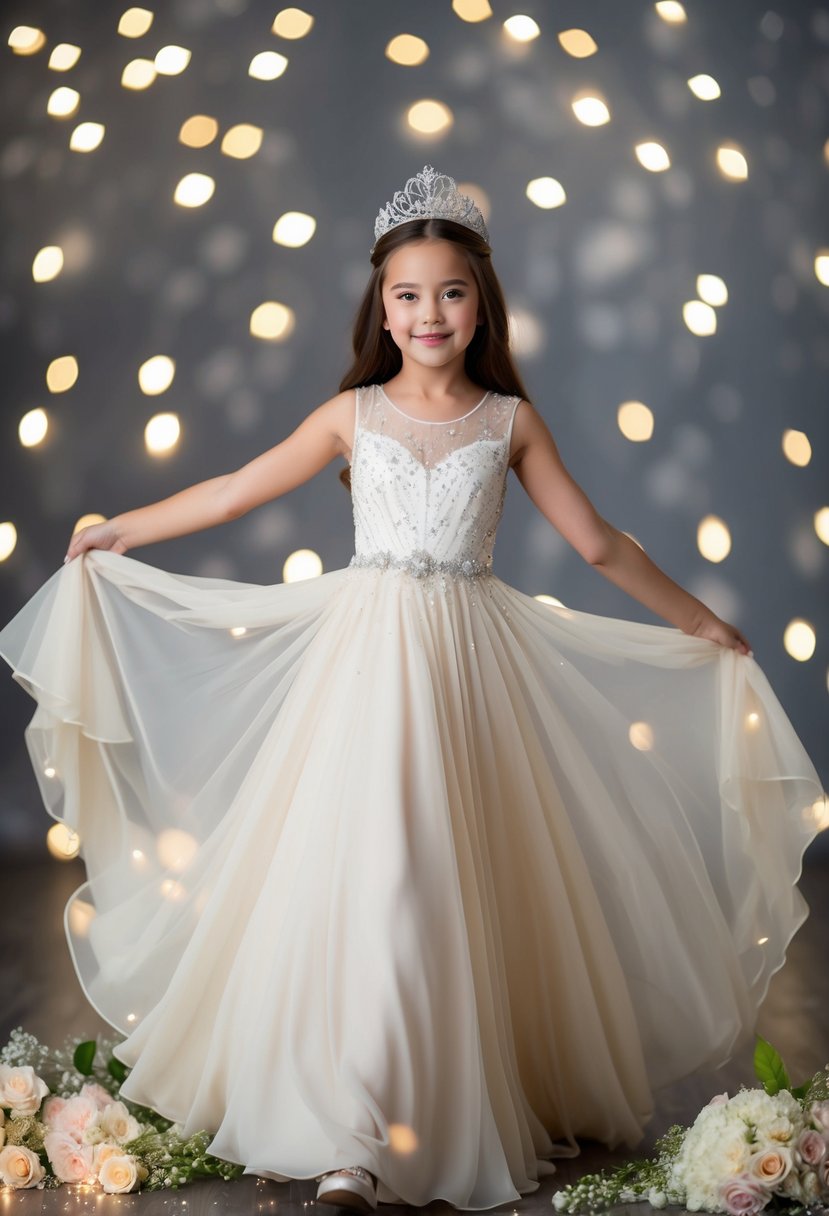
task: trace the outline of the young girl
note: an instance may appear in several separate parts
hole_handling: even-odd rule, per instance
[[[370,278],[354,327],[355,362],[336,395],[313,411],[289,437],[242,468],[73,534],[65,563],[0,633],[0,651],[39,705],[25,735],[47,810],[79,833],[88,879],[66,906],[66,931],[81,984],[99,1014],[127,1037],[116,1053],[131,1069],[121,1092],[194,1130],[211,1129],[210,1151],[264,1177],[319,1179],[319,1200],[371,1210],[382,1200],[421,1205],[440,1198],[464,1210],[487,1209],[536,1190],[553,1157],[578,1154],[577,1136],[635,1146],[653,1110],[653,1090],[702,1067],[718,1067],[751,1035],[759,1006],[807,909],[795,884],[823,794],[816,771],[742,634],[664,574],[638,545],[602,517],[564,467],[548,427],[529,401],[509,353],[507,317],[482,215],[453,182],[427,166],[377,216]],[[131,549],[234,519],[306,482],[339,455],[349,458],[356,550],[348,566],[298,583],[264,586],[168,573],[124,555]],[[652,626],[544,604],[497,579],[491,557],[510,468],[540,511],[589,564],[670,623]]]

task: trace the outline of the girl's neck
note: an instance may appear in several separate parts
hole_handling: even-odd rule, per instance
[[[391,379],[385,382],[384,386],[396,402],[402,406],[407,403],[425,416],[430,411],[450,414],[469,404],[475,405],[483,390],[470,379],[463,370],[459,373],[448,369],[436,369],[435,373],[428,372],[428,368],[411,371],[404,368]],[[420,374],[425,370],[427,374]]]

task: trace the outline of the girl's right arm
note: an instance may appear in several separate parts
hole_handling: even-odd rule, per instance
[[[102,523],[85,527],[71,537],[65,561],[91,548],[101,548],[124,554],[129,549],[200,530],[240,517],[255,507],[282,495],[307,481],[347,448],[343,435],[347,433],[347,420],[353,416],[353,390],[346,390],[319,406],[284,440],[237,470],[193,485],[166,499],[116,516]]]

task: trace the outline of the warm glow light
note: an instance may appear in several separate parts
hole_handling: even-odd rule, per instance
[[[416,1133],[410,1125],[399,1123],[388,1123],[388,1135],[389,1145],[393,1153],[407,1155],[417,1150],[418,1146],[418,1138]]]
[[[15,525],[9,521],[0,522],[0,561],[6,561],[15,550],[17,542],[17,531]]]
[[[816,637],[814,627],[807,621],[801,618],[794,618],[786,627],[783,638],[784,648],[791,657],[799,661],[806,661],[811,658],[814,653],[816,645]]]
[[[627,439],[633,442],[641,442],[649,440],[653,434],[654,424],[654,417],[652,411],[643,402],[633,400],[625,402],[620,405],[617,412],[617,423],[620,430]]]
[[[30,55],[39,52],[46,43],[46,38],[43,32],[35,27],[25,26],[18,26],[13,28],[8,39],[8,45],[17,55]]]
[[[815,257],[814,266],[815,275],[820,283],[829,287],[829,250],[821,249]]]
[[[390,40],[385,49],[386,57],[391,61],[404,66],[416,66],[424,62],[430,53],[428,45],[422,38],[408,34],[401,34]]]
[[[159,889],[164,898],[171,902],[180,902],[185,899],[187,892],[186,886],[175,879],[169,878],[165,878],[160,884]]]
[[[57,393],[67,391],[73,387],[78,378],[79,371],[77,359],[73,356],[69,355],[56,358],[50,362],[46,374],[46,382],[50,392]]]
[[[198,851],[198,843],[192,834],[180,829],[170,828],[160,831],[156,841],[156,851],[160,862],[165,869],[170,869],[181,872],[187,868]]]
[[[458,17],[467,22],[473,23],[492,17],[492,10],[488,0],[452,0],[452,9]]]
[[[165,456],[171,453],[177,445],[180,435],[180,423],[177,415],[173,413],[159,413],[150,419],[145,428],[144,434],[146,451],[153,456]]]
[[[32,277],[35,282],[45,282],[53,280],[61,273],[64,263],[63,251],[60,246],[46,246],[39,250],[33,261],[32,268]]]
[[[209,175],[196,172],[187,174],[178,182],[174,194],[174,201],[181,206],[193,208],[204,205],[212,196],[215,190],[215,180]]]
[[[635,146],[635,154],[641,165],[646,169],[652,172],[661,172],[667,170],[671,164],[669,156],[665,148],[657,142],[642,142]]]
[[[697,529],[697,543],[699,551],[703,557],[712,562],[720,562],[728,555],[731,549],[731,536],[729,528],[721,518],[713,515],[708,515],[701,520]]]
[[[138,369],[138,380],[141,390],[147,395],[157,395],[167,390],[172,383],[175,373],[175,362],[171,357],[164,355],[156,355],[147,360]]]
[[[566,200],[566,195],[563,187],[557,179],[549,176],[543,176],[531,180],[527,185],[525,193],[527,197],[536,206],[543,209],[551,209],[561,206]]]
[[[735,180],[745,180],[748,176],[748,165],[744,154],[737,148],[730,145],[722,145],[717,150],[717,163],[723,176]]]
[[[558,33],[558,41],[566,53],[575,58],[586,58],[597,52],[597,45],[592,36],[585,30],[578,28],[573,28]]]
[[[238,626],[232,627],[229,631],[232,637],[244,637],[247,633],[247,628],[244,626]]]
[[[823,543],[829,546],[829,505],[819,509],[814,516],[814,526],[816,534]]]
[[[421,134],[433,135],[445,130],[454,122],[451,110],[446,105],[439,101],[430,99],[422,99],[412,104],[407,111],[407,122],[411,129]]]
[[[249,66],[248,73],[252,78],[267,81],[274,80],[283,74],[288,64],[288,59],[279,53],[271,51],[266,51],[258,54],[252,59]]]
[[[78,518],[75,523],[73,529],[73,534],[88,526],[106,521],[106,517],[99,513],[86,513]]]
[[[610,120],[610,110],[603,99],[593,94],[583,94],[576,97],[571,103],[572,109],[577,119],[584,125],[593,127],[605,124]]]
[[[57,71],[67,71],[72,69],[78,61],[81,54],[81,47],[67,43],[60,43],[53,48],[48,63],[49,69]]]
[[[314,18],[308,13],[296,7],[282,9],[275,18],[271,28],[273,33],[285,39],[298,39],[308,35],[314,24]]]
[[[826,830],[829,826],[829,799],[825,794],[814,801],[803,809],[802,816],[804,821],[810,825],[814,825],[818,831]]]
[[[105,132],[105,128],[103,124],[96,122],[89,121],[79,124],[73,131],[70,138],[70,149],[79,152],[89,152],[95,150],[102,142]]]
[[[218,135],[219,125],[215,118],[206,115],[198,114],[190,117],[181,126],[178,137],[181,143],[190,147],[200,148],[209,145]]]
[[[80,102],[80,95],[78,91],[67,86],[59,86],[50,95],[47,105],[47,112],[50,116],[63,118],[71,116],[77,109]]]
[[[145,58],[136,58],[128,63],[124,68],[121,77],[121,86],[134,91],[139,91],[150,87],[157,78],[157,72],[153,61]]]
[[[45,410],[39,407],[29,411],[22,417],[18,426],[18,433],[21,444],[25,447],[34,447],[41,443],[45,437],[48,429],[48,417]]]
[[[295,315],[292,309],[281,303],[274,301],[266,301],[259,305],[251,314],[250,325],[250,332],[252,336],[267,340],[281,341],[287,338],[293,332],[295,325]]]
[[[699,298],[712,307],[718,307],[724,305],[728,299],[728,291],[724,280],[718,276],[711,274],[701,274],[697,276],[696,285]]]
[[[80,838],[78,834],[63,823],[57,821],[47,830],[46,839],[47,848],[51,855],[60,860],[70,860],[78,856],[80,845]]]
[[[518,42],[528,42],[540,36],[540,28],[533,18],[522,14],[510,16],[503,24],[503,28],[509,37]]]
[[[315,551],[308,549],[299,549],[290,554],[283,565],[282,577],[285,583],[295,582],[318,576],[322,573],[323,567],[320,557]]]
[[[715,333],[717,329],[716,313],[710,305],[700,300],[687,301],[683,306],[683,319],[689,331],[698,336],[709,336]]]
[[[288,247],[297,248],[307,244],[312,237],[316,229],[316,220],[312,216],[302,212],[290,211],[280,216],[273,228],[272,238],[275,243]]]
[[[559,599],[546,593],[538,593],[533,598],[538,601],[552,607],[565,608],[563,602]]]
[[[243,123],[229,128],[222,139],[221,148],[222,153],[237,159],[246,159],[252,157],[260,150],[263,139],[263,128],[251,124]]]
[[[138,7],[134,7],[125,11],[120,18],[117,32],[124,37],[138,38],[144,35],[151,27],[154,15],[150,10]]]
[[[799,467],[806,467],[811,460],[812,452],[810,441],[805,433],[794,429],[786,429],[783,434],[782,441],[782,449],[787,459],[793,464]]]
[[[676,0],[659,0],[654,6],[658,16],[667,23],[674,24],[679,24],[687,21],[687,15],[683,5]]]
[[[651,726],[647,722],[641,721],[631,723],[628,733],[630,742],[636,750],[645,751],[650,751],[653,747],[653,731]]]
[[[85,937],[89,931],[89,927],[96,915],[96,907],[87,901],[77,898],[71,902],[68,911],[68,920],[70,931],[74,937]]]
[[[515,306],[508,312],[508,327],[510,348],[520,357],[531,357],[538,354],[545,346],[545,331],[536,313],[529,310]]]
[[[186,48],[176,45],[168,45],[163,47],[156,53],[154,61],[155,67],[159,74],[170,76],[182,73],[189,64],[191,57],[191,52]]]
[[[721,95],[720,87],[716,79],[707,74],[698,74],[688,80],[687,83],[689,88],[699,100],[713,100],[717,98]]]

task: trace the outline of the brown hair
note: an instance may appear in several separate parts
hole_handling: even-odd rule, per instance
[[[338,386],[340,392],[353,387],[386,381],[394,376],[402,367],[402,356],[390,333],[383,326],[382,282],[389,255],[405,244],[430,237],[449,240],[461,247],[478,288],[480,305],[484,319],[465,351],[465,371],[472,382],[488,390],[530,399],[510,353],[507,310],[503,292],[492,265],[490,245],[473,230],[457,222],[440,218],[428,218],[408,221],[393,228],[378,239],[371,255],[372,271],[357,311],[352,334],[352,343],[355,359]]]

